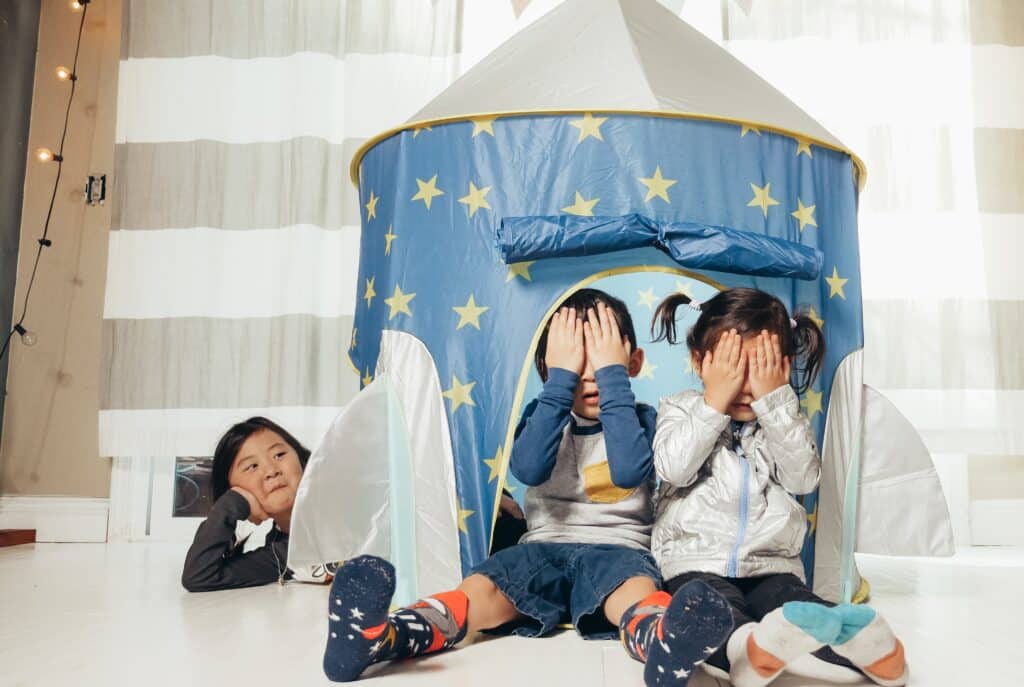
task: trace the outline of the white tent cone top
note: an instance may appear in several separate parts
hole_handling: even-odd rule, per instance
[[[732,55],[653,0],[568,0],[505,42],[413,116],[408,122],[420,122],[475,114],[570,110],[623,110],[685,114],[762,124],[812,138],[843,151],[846,147],[814,119]]]

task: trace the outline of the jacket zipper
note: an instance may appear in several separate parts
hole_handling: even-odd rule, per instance
[[[738,578],[738,552],[745,539],[747,524],[749,504],[749,484],[750,468],[749,463],[740,443],[739,429],[734,434],[735,445],[734,450],[740,459],[742,466],[742,475],[741,486],[742,490],[739,508],[739,522],[736,541],[731,552],[728,564],[727,577]]]

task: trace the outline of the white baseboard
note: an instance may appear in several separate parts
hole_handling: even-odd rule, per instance
[[[970,520],[971,542],[972,546],[1024,546],[1024,530],[1020,526],[1024,519],[1024,499],[1014,499],[1012,500],[975,500],[970,502]]]
[[[109,499],[103,498],[52,496],[0,496],[0,529],[35,529],[37,542],[90,542],[105,542],[107,538],[107,524],[109,508]]]

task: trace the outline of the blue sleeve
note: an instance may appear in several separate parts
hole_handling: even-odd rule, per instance
[[[639,487],[653,472],[653,449],[654,411],[647,406],[637,406],[626,368],[621,365],[610,365],[596,371],[595,376],[598,386],[600,401],[600,420],[603,428],[610,473],[613,484],[618,487],[628,489]],[[641,408],[649,408],[649,414]]]
[[[510,468],[514,476],[521,482],[529,486],[538,486],[549,478],[554,467],[564,428],[568,423],[579,376],[569,371],[558,368],[551,368],[544,386],[537,398],[528,405],[516,430],[510,461]]]

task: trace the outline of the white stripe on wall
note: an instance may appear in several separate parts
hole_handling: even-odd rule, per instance
[[[293,406],[268,408],[180,409],[138,410],[101,410],[99,414],[100,456],[211,456],[220,437],[233,424],[255,415],[265,416],[288,430],[310,450],[315,450],[330,424],[340,411],[342,407],[306,407]]]
[[[317,137],[339,144],[346,138],[373,136],[406,120],[457,76],[460,56],[431,57],[405,54],[348,54],[344,60],[320,53],[296,53],[285,57],[242,59],[208,56],[169,59],[131,59],[120,62],[116,143],[207,140],[235,143],[278,141],[304,136]]]
[[[203,228],[110,232],[108,270],[104,312],[105,319],[134,319],[188,317],[234,318],[271,317],[289,314],[309,314],[321,317],[352,315],[356,306],[359,251],[359,226],[329,231],[306,224],[276,229],[238,231]]]
[[[1007,300],[1024,300],[1024,270],[1020,269],[1020,261],[1024,253],[1024,215],[964,212],[860,212],[859,219],[862,273],[864,277],[862,292],[864,300],[882,300],[896,298],[907,300],[974,299]]]
[[[859,43],[806,37],[784,41],[734,40],[727,42],[727,49],[837,134],[849,146],[855,145],[842,136],[844,123],[872,124],[956,123],[995,128],[1024,128],[1024,81],[1013,76],[1024,72],[1024,48],[995,45],[971,46],[968,42],[942,44],[922,42],[911,45],[903,41]]]
[[[882,393],[894,403],[920,433],[931,453],[952,454],[958,453],[980,455],[1024,455],[1024,423],[1020,422],[1024,414],[1024,390],[958,389],[880,389]]]

